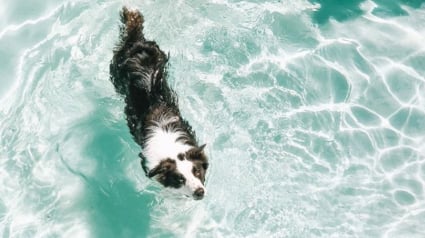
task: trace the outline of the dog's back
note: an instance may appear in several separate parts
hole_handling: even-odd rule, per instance
[[[120,30],[120,37],[121,41],[114,51],[114,55],[110,66],[111,80],[117,91],[125,97],[126,105],[126,111],[128,125],[132,134],[138,143],[142,145],[145,134],[142,128],[145,128],[146,119],[155,107],[173,109],[174,113],[179,114],[177,103],[177,98],[174,92],[168,85],[166,79],[166,70],[168,58],[166,54],[162,51],[154,41],[147,41],[143,34],[143,24],[144,20],[139,11],[132,11],[124,7],[121,13],[121,20],[123,24]]]

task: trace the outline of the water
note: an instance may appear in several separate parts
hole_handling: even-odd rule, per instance
[[[208,194],[203,201],[192,201],[171,195],[143,175],[137,155],[140,150],[129,134],[123,114],[124,104],[109,82],[108,66],[118,34],[118,12],[124,2],[105,0],[31,1],[2,1],[0,11],[0,237],[425,237],[423,226],[425,219],[425,8],[423,0],[358,0],[346,1],[326,0],[238,1],[234,0],[148,1],[129,1],[125,2],[142,10],[146,17],[145,33],[171,55],[170,81],[180,96],[181,110],[196,130],[201,143],[206,142],[211,165],[207,179]]]

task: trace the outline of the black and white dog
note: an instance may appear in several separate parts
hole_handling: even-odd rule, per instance
[[[142,14],[136,10],[130,10],[124,7],[121,13],[122,25],[120,29],[120,42],[115,50],[110,67],[111,80],[117,92],[124,96],[126,105],[125,112],[129,129],[135,140],[142,147],[142,153],[139,154],[143,170],[149,178],[153,178],[166,187],[173,188],[191,196],[195,199],[202,199],[206,191],[204,186],[205,176],[208,166],[208,161],[204,151],[204,145],[199,146],[194,132],[188,122],[182,118],[178,105],[176,94],[167,83],[167,65],[168,57],[155,42],[146,40],[143,34],[143,24],[144,20]]]

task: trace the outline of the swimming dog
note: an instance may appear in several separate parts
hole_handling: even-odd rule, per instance
[[[167,67],[168,57],[159,47],[155,41],[146,40],[143,31],[144,18],[140,12],[123,7],[121,14],[120,40],[113,52],[113,56],[110,66],[111,80],[117,92],[123,96],[126,104],[125,109],[127,124],[134,139],[141,147],[142,151],[139,155],[142,167],[147,177],[155,179],[165,187],[175,189],[198,200],[203,198],[206,191],[204,184],[206,172],[208,168],[208,160],[204,150],[206,144],[199,146],[195,133],[190,125],[182,116],[179,109],[177,95],[167,82]]]

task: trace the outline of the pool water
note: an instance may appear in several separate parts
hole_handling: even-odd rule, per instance
[[[51,0],[13,1],[1,2],[0,20],[0,237],[345,237],[425,237],[425,66],[425,0],[309,0],[239,1],[235,0],[141,1],[77,0],[55,1]],[[126,125],[123,100],[114,90],[109,80],[109,64],[114,46],[118,39],[119,11],[123,4],[140,9],[145,16],[145,33],[147,38],[156,40],[163,50],[170,53],[169,82],[179,94],[182,113],[195,129],[201,143],[206,143],[211,165],[207,177],[207,195],[202,201],[194,201],[171,193],[144,176],[137,156],[141,149],[133,140]]]

